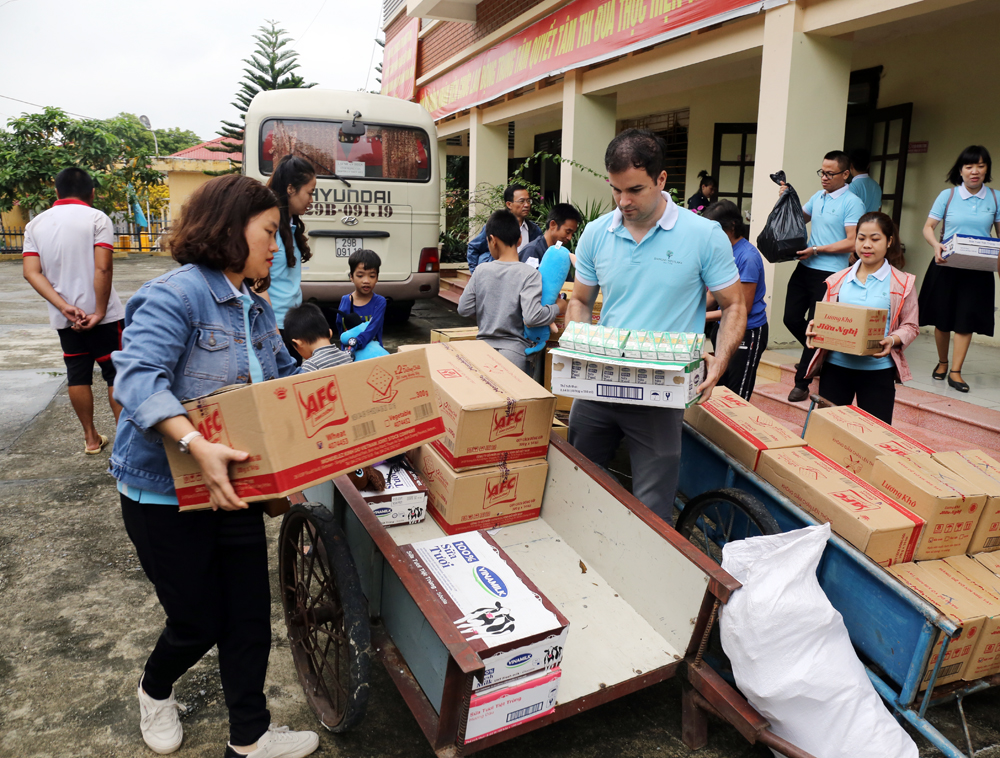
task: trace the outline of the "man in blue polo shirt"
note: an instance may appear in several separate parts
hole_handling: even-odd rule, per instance
[[[871,159],[869,150],[861,147],[850,152],[850,168],[851,180],[848,186],[850,191],[862,201],[866,213],[880,210],[882,202],[882,189],[878,182],[870,177],[869,172]]]
[[[800,261],[788,282],[783,319],[784,325],[804,347],[795,375],[795,385],[787,397],[790,402],[805,401],[809,396],[809,381],[804,375],[815,350],[806,346],[806,327],[813,317],[816,302],[822,299],[826,291],[825,280],[830,274],[847,268],[850,254],[854,251],[857,223],[866,210],[861,200],[847,189],[850,160],[844,151],[832,151],[827,153],[817,174],[821,180],[822,189],[812,196],[802,209],[806,223],[812,223],[807,249],[797,252]],[[784,193],[784,184],[778,192]]]
[[[746,308],[730,242],[718,224],[679,208],[663,190],[666,180],[663,143],[649,131],[630,129],[619,134],[607,147],[605,161],[616,209],[588,224],[578,244],[574,291],[568,305],[566,320],[588,323],[599,291],[604,293],[600,324],[616,328],[701,333],[705,324],[706,289],[712,291],[723,312],[715,356],[706,357],[707,376],[700,388],[702,401],[707,400],[736,348],[741,344],[746,324]],[[623,438],[628,442],[633,478],[633,495],[670,524],[678,478],[683,410],[575,400],[570,417],[568,442],[602,467],[611,460]]]

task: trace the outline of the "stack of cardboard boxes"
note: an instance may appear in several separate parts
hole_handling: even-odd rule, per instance
[[[813,411],[803,440],[729,390],[716,388],[710,401],[688,409],[684,418],[695,428],[818,520],[830,522],[832,529],[961,626],[961,634],[948,644],[936,684],[975,679],[1000,673],[1000,556],[989,551],[1000,550],[1000,463],[980,451],[936,452],[851,405]],[[941,653],[944,640],[939,640],[924,675],[925,687]]]
[[[553,423],[555,397],[481,340],[402,347],[401,352],[425,347],[435,396],[444,421],[445,437],[409,453],[428,489],[428,508],[431,515],[447,534],[490,528],[538,518],[547,474],[546,456]]]
[[[440,601],[442,607],[485,664],[484,678],[474,684],[464,739],[468,743],[551,713],[555,707],[561,674],[560,666],[569,630],[569,622],[486,532],[474,532],[456,537],[445,537],[402,546],[402,553]]]

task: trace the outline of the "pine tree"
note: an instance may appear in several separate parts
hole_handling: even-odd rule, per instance
[[[244,136],[245,114],[255,95],[262,91],[291,88],[313,88],[317,83],[306,83],[300,75],[293,73],[300,66],[297,62],[298,53],[286,45],[290,42],[286,30],[277,28],[276,21],[267,21],[268,26],[262,25],[255,36],[256,47],[250,58],[242,60],[247,64],[233,105],[239,112],[239,122],[222,120],[223,127],[216,133],[225,139],[216,145],[207,147],[211,152],[241,152]],[[234,166],[229,171],[205,172],[214,175],[240,172],[241,164],[234,160]]]

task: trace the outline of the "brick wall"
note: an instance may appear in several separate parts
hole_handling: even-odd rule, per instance
[[[487,36],[537,4],[537,0],[484,0],[477,7],[477,21],[475,25],[452,22],[442,22],[429,32],[421,42],[421,49],[418,64],[418,77],[442,63],[472,44]]]

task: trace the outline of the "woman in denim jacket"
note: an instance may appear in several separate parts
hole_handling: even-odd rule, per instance
[[[299,372],[279,336],[271,306],[253,292],[253,285],[266,289],[280,215],[275,195],[254,179],[230,175],[207,182],[190,197],[168,245],[181,267],[145,284],[127,303],[122,349],[112,355],[117,370],[116,397],[123,407],[109,469],[118,482],[123,519],[142,566],[167,614],[166,625],[139,679],[140,728],[146,744],[160,755],[178,750],[183,736],[172,685],[217,644],[222,685],[229,713],[230,739],[225,754],[292,758],[310,754],[319,744],[314,732],[294,732],[271,726],[263,690],[271,640],[267,550],[261,506],[240,500],[228,479],[228,464],[245,460],[249,454],[203,438],[188,418],[181,402],[233,384],[263,381]],[[212,509],[180,513],[163,445],[177,445],[199,464],[210,492]]]

